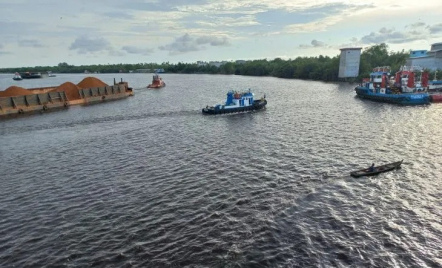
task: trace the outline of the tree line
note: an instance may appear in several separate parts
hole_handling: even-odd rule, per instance
[[[51,71],[55,73],[84,73],[86,69],[90,73],[117,73],[122,72],[126,73],[138,69],[163,69],[167,73],[179,73],[192,74],[196,73],[213,74],[230,74],[250,76],[272,76],[282,78],[286,78],[305,79],[323,81],[339,81],[338,75],[340,58],[339,55],[332,57],[320,55],[316,57],[298,57],[294,59],[285,60],[278,58],[271,60],[264,59],[247,61],[243,63],[228,62],[218,67],[211,65],[206,65],[202,66],[195,63],[181,63],[172,64],[168,62],[158,63],[148,63],[128,64],[86,65],[76,66],[70,65],[65,62],[60,63],[56,66],[44,66],[13,68],[6,68],[0,69],[1,73],[30,72],[42,72]],[[365,48],[361,53],[359,75],[355,80],[359,81],[364,77],[368,77],[373,68],[379,66],[390,66],[393,73],[399,70],[400,66],[405,64],[406,60],[409,56],[409,52],[402,51],[396,52],[389,51],[388,46],[384,43]]]

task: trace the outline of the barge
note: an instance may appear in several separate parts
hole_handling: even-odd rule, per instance
[[[42,74],[41,73],[33,72],[26,72],[19,75],[23,78],[21,79],[35,79],[42,78]]]
[[[127,82],[122,81],[117,83],[114,78],[114,84],[109,86],[98,79],[89,76],[77,85],[67,82],[57,87],[36,88],[26,89],[14,86],[10,87],[5,91],[0,91],[0,118],[6,116],[59,109],[63,109],[73,105],[80,105],[97,103],[111,100],[115,100],[125,98],[129,96],[133,96],[133,90],[129,87]],[[81,83],[93,86],[80,87]],[[86,81],[89,83],[82,83]]]

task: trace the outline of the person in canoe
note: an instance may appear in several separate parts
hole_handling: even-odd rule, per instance
[[[369,172],[373,172],[375,169],[375,165],[373,162],[372,164],[368,169]]]

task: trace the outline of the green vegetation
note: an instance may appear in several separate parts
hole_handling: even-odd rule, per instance
[[[282,78],[290,78],[305,79],[325,81],[338,81],[339,61],[339,55],[332,57],[322,56],[315,57],[298,57],[294,59],[285,60],[278,58],[271,60],[266,59],[249,61],[242,63],[229,62],[219,67],[206,65],[207,66],[199,66],[194,63],[183,63],[171,64],[167,62],[159,64],[153,63],[125,64],[91,65],[74,66],[66,63],[67,62],[60,63],[56,66],[42,66],[18,68],[8,68],[0,69],[1,73],[27,72],[42,72],[51,71],[55,73],[82,73],[86,70],[92,73],[96,72],[101,73],[110,73],[127,72],[138,69],[156,69],[163,68],[166,73],[196,73],[219,74],[231,74],[251,76],[272,76]],[[360,74],[357,80],[361,80],[362,77],[367,77],[373,68],[379,66],[390,66],[393,73],[397,71],[401,65],[404,65],[409,54],[403,51],[399,52],[389,52],[386,44],[382,43],[364,49],[361,54]]]

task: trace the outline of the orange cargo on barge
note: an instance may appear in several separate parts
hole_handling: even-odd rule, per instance
[[[114,78],[114,84],[110,86],[95,77],[87,77],[76,85],[70,82],[66,82],[56,87],[33,88],[27,89],[15,86],[10,87],[4,91],[0,91],[0,117],[10,115],[66,108],[72,105],[91,104],[111,100],[115,100],[128,97],[133,95],[133,90],[128,85],[128,83],[123,81],[116,83]]]

